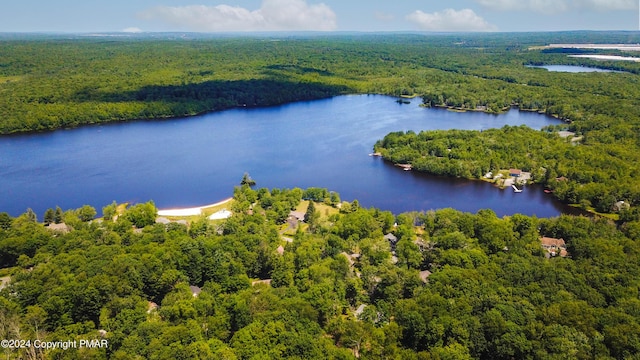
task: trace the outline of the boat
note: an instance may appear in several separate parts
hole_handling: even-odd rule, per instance
[[[519,193],[523,191],[522,189],[518,189],[515,185],[512,184],[512,189],[513,187],[514,192]]]

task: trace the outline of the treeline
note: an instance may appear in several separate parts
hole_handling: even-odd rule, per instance
[[[428,104],[499,112],[515,103],[525,109],[535,109],[564,118],[587,121],[599,114],[614,118],[615,122],[637,114],[638,89],[631,74],[592,74],[588,76],[561,74],[526,68],[525,64],[552,63],[595,64],[589,59],[569,59],[563,54],[552,54],[528,50],[530,46],[554,42],[601,40],[606,34],[557,33],[559,34],[421,35],[381,35],[266,38],[201,38],[186,40],[87,38],[72,39],[4,37],[0,44],[0,133],[47,130],[93,123],[185,116],[233,107],[265,106],[351,93],[373,93],[393,95],[425,95]],[[608,33],[610,42],[637,43],[640,39],[625,33]],[[640,65],[632,63],[603,63],[607,66],[637,73]]]
[[[607,221],[565,216],[553,219],[540,219],[517,215],[499,219],[490,209],[471,214],[448,209],[398,215],[345,202],[332,211],[312,210],[332,205],[331,194],[320,191],[252,189],[246,186],[235,189],[232,218],[214,223],[203,218],[184,225],[179,223],[134,225],[133,219],[155,208],[152,203],[141,204],[137,210],[106,206],[104,220],[82,221],[75,210],[62,213],[67,229],[53,231],[26,214],[14,218],[0,214],[0,252],[4,266],[17,265],[3,272],[11,279],[0,292],[0,336],[6,339],[56,341],[80,339],[107,339],[109,347],[100,349],[0,349],[3,357],[89,358],[224,359],[272,358],[337,359],[556,359],[625,359],[640,353],[639,249],[636,219],[620,230]],[[322,197],[323,203],[314,203],[307,223],[300,223],[291,236],[280,235],[290,220],[279,215],[297,207],[304,195]],[[539,242],[541,236],[565,239],[569,257],[549,257]]]
[[[552,190],[557,198],[572,204],[578,204],[586,209],[594,208],[600,212],[611,213],[618,200],[634,206],[640,205],[640,190],[637,177],[637,159],[623,143],[609,146],[590,142],[575,141],[578,137],[561,138],[551,127],[545,131],[533,130],[525,126],[499,128],[481,131],[459,130],[390,133],[375,144],[374,151],[379,153],[387,160],[396,164],[411,164],[413,169],[433,174],[456,177],[480,179],[489,172],[497,174],[499,170],[514,168],[532,173],[532,181],[539,183]]]

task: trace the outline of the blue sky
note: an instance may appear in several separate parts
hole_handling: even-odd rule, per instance
[[[424,0],[207,0],[5,0],[0,5],[0,32],[33,32],[180,31],[213,32],[238,31],[493,31],[625,30],[639,30],[639,0],[452,0],[446,1]]]

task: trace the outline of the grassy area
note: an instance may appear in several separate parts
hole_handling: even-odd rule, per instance
[[[323,203],[317,203],[316,201],[315,206],[316,210],[321,214],[321,220],[325,220],[331,215],[339,213],[339,211],[337,208],[327,205]],[[309,201],[303,199],[297,207],[296,211],[302,212],[306,212],[309,205]]]
[[[316,210],[320,215],[320,222],[327,221],[329,216],[339,213],[339,211],[337,208],[321,203],[315,203]],[[289,224],[286,223],[281,226],[279,230],[282,234],[282,235],[292,237],[296,235],[297,228],[289,228]],[[298,205],[294,211],[306,213],[307,209],[309,205],[309,201],[303,199]],[[302,231],[307,231],[309,225],[302,222],[298,224]]]
[[[594,207],[590,206],[586,206],[586,207],[580,204],[569,204],[569,206],[574,207],[574,208],[586,211],[589,213],[597,216],[606,218],[614,221],[618,221],[619,219],[619,214],[617,213],[604,213],[596,211]]]

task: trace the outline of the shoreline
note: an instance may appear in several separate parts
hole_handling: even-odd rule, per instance
[[[378,95],[398,99],[412,99],[419,98],[424,95],[396,95],[383,93],[367,92],[362,93],[358,92],[345,92],[331,95],[308,99],[302,99],[286,101],[280,103],[265,105],[237,105],[215,109],[208,109],[188,114],[178,115],[158,115],[151,118],[140,117],[124,118],[118,118],[102,121],[98,121],[75,124],[71,126],[67,126],[38,129],[11,131],[4,133],[0,132],[0,137],[22,136],[27,135],[51,133],[58,131],[71,130],[81,128],[94,126],[98,127],[103,126],[120,125],[128,123],[141,122],[172,121],[171,120],[187,119],[204,115],[239,109],[254,109],[276,107],[298,102],[323,100],[340,96]],[[425,105],[423,102],[420,107],[444,109],[445,110],[457,112],[478,112],[495,115],[506,113],[512,108],[516,108],[520,111],[533,112],[537,112],[571,124],[571,120],[559,117],[557,114],[547,114],[544,110],[536,109],[523,109],[516,103],[512,104],[497,111],[491,111],[485,108],[467,108],[451,106],[441,104],[433,105]]]
[[[233,200],[234,198],[230,197],[225,199],[218,202],[212,204],[195,207],[183,208],[175,208],[158,210],[157,216],[171,216],[175,217],[186,216],[194,216],[201,215],[203,210],[209,208],[225,204]]]

